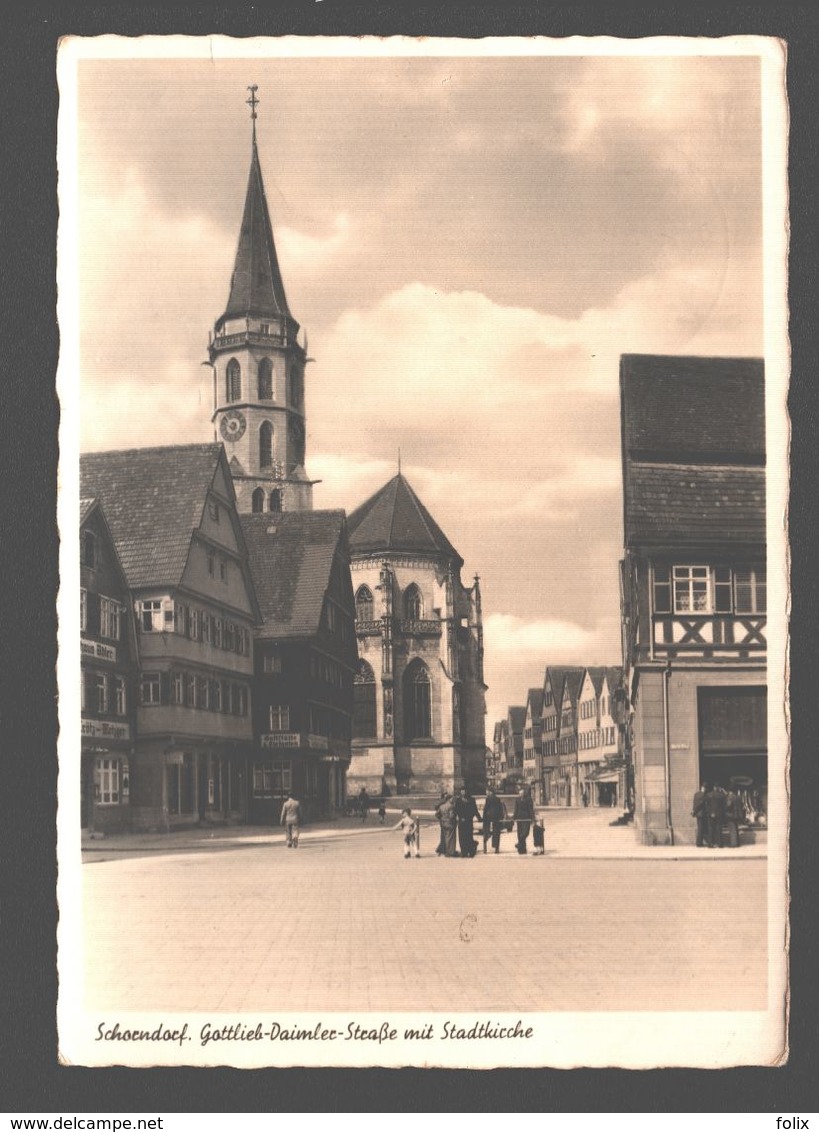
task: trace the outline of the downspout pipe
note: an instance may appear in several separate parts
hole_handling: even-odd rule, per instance
[[[665,785],[666,818],[671,847],[675,845],[671,808],[671,785],[670,776],[671,770],[670,747],[669,700],[669,683],[671,675],[671,665],[669,660],[663,672],[663,705],[664,727],[664,751]]]

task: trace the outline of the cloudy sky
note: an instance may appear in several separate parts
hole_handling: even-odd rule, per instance
[[[60,279],[79,299],[80,448],[88,450],[211,440],[211,371],[204,366],[209,329],[226,304],[249,168],[251,137],[246,85],[259,84],[258,148],[290,308],[309,336],[307,470],[316,479],[315,506],[353,509],[395,473],[399,448],[404,473],[465,559],[464,579],[480,574],[484,599],[488,726],[541,681],[546,663],[619,663],[618,566],[622,542],[618,362],[623,352],[754,355],[762,354],[762,203],[759,57],[738,55],[566,56],[529,42],[533,55],[487,53],[478,43],[382,56],[335,40],[332,57],[296,56],[271,42],[267,57],[237,59],[223,40],[213,58],[199,45],[200,58],[81,59],[76,68],[76,164],[61,167],[62,216],[78,237],[77,273]]]

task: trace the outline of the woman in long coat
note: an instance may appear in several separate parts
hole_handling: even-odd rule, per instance
[[[533,800],[529,791],[522,787],[516,800],[513,818],[517,824],[518,839],[517,844],[517,852],[522,855],[527,854],[527,841],[533,820],[535,816]]]
[[[448,796],[438,809],[443,841],[443,855],[447,857],[454,857],[456,853],[455,841],[456,837],[456,827],[457,821],[455,807],[452,798]]]

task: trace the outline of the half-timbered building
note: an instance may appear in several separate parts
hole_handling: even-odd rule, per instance
[[[767,788],[765,450],[764,368],[761,359],[624,355],[620,369],[624,498],[624,552],[621,587],[624,662],[632,712],[637,834],[646,843],[691,843],[696,838],[690,803],[700,781],[732,785],[755,793],[756,808],[765,807]]]

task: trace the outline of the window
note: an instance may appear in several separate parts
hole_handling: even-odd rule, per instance
[[[197,677],[197,687],[196,691],[197,697],[197,703],[200,708],[206,710],[210,710],[210,680],[206,677]]]
[[[193,640],[199,640],[201,633],[201,612],[197,609],[191,610],[190,619],[190,635]]]
[[[282,494],[279,489],[275,489],[270,492],[268,504],[269,510],[272,513],[282,513]]]
[[[415,584],[411,584],[405,592],[404,599],[405,617],[409,620],[420,620],[423,616],[423,605],[421,595],[418,588]]]
[[[673,587],[674,609],[675,613],[700,613],[711,612],[711,596],[709,590],[709,568],[705,566],[674,566],[673,571]]]
[[[227,563],[224,559],[220,559],[219,568],[220,579],[223,583],[227,583],[228,572],[228,568]]]
[[[214,623],[214,643],[216,647],[221,648],[223,647],[223,621],[219,618],[215,618]]]
[[[95,674],[93,678],[93,684],[95,692],[95,697],[94,701],[96,709],[99,714],[107,714],[109,709],[108,704],[108,681],[106,676],[102,674]]]
[[[215,556],[211,553],[207,553],[207,569],[208,575],[212,577],[215,576]]]
[[[365,661],[361,661],[354,679],[354,704],[353,735],[358,738],[367,738],[376,737],[377,733],[376,684],[375,677],[372,667]]]
[[[209,516],[214,522],[219,523],[220,519],[220,510],[218,502],[214,500],[208,500],[208,512]]]
[[[171,630],[174,625],[174,608],[172,603],[165,603],[160,599],[143,600],[138,603],[140,629],[144,632],[157,632]]]
[[[83,531],[82,564],[86,567],[92,569],[96,569],[97,565],[97,544],[95,534],[91,531]]]
[[[238,401],[241,396],[241,370],[238,361],[234,358],[228,362],[226,370],[226,400],[229,402]]]
[[[265,495],[264,491],[261,487],[254,490],[252,497],[252,513],[262,513],[264,510]]]
[[[80,627],[82,631],[86,631],[88,626],[88,597],[86,588],[81,588],[80,593]]]
[[[223,685],[221,680],[217,679],[213,681],[212,690],[212,706],[214,711],[221,712],[223,711],[223,704],[224,700],[223,695]]]
[[[262,468],[267,468],[271,467],[273,460],[273,428],[269,421],[262,422],[259,432],[259,463]]]
[[[100,636],[109,637],[111,641],[119,641],[119,634],[120,630],[119,619],[119,602],[115,601],[111,598],[103,598],[101,594],[100,601]]]
[[[125,716],[127,707],[126,700],[126,684],[125,679],[120,675],[115,678],[115,710],[117,715],[121,716]]]
[[[419,662],[407,668],[404,679],[405,724],[406,740],[432,738],[431,709],[431,690],[428,672],[423,663]]]
[[[281,673],[282,669],[281,657],[274,655],[265,655],[263,659],[263,669],[265,673],[272,674]]]
[[[374,605],[373,594],[367,586],[361,586],[358,590],[355,597],[356,611],[356,618],[360,621],[371,621],[374,617]]]
[[[98,758],[95,763],[95,793],[97,805],[115,805],[119,803],[119,760],[106,758]]]
[[[253,764],[253,793],[254,797],[268,797],[272,796],[272,765],[269,763],[260,763],[258,762]]]
[[[183,705],[184,701],[184,679],[183,674],[179,672],[175,672],[172,677],[171,690],[171,702],[175,705]]]
[[[763,566],[736,570],[734,576],[735,608],[737,613],[765,613],[767,608],[766,593],[766,570]]]
[[[269,358],[264,358],[259,362],[258,373],[258,396],[259,400],[273,400],[273,387],[272,364]]]
[[[290,725],[289,706],[283,705],[271,705],[269,712],[270,732],[283,731],[290,731]]]
[[[160,704],[161,700],[161,682],[159,673],[144,673],[141,678],[140,687],[140,701],[142,705],[151,706]]]

